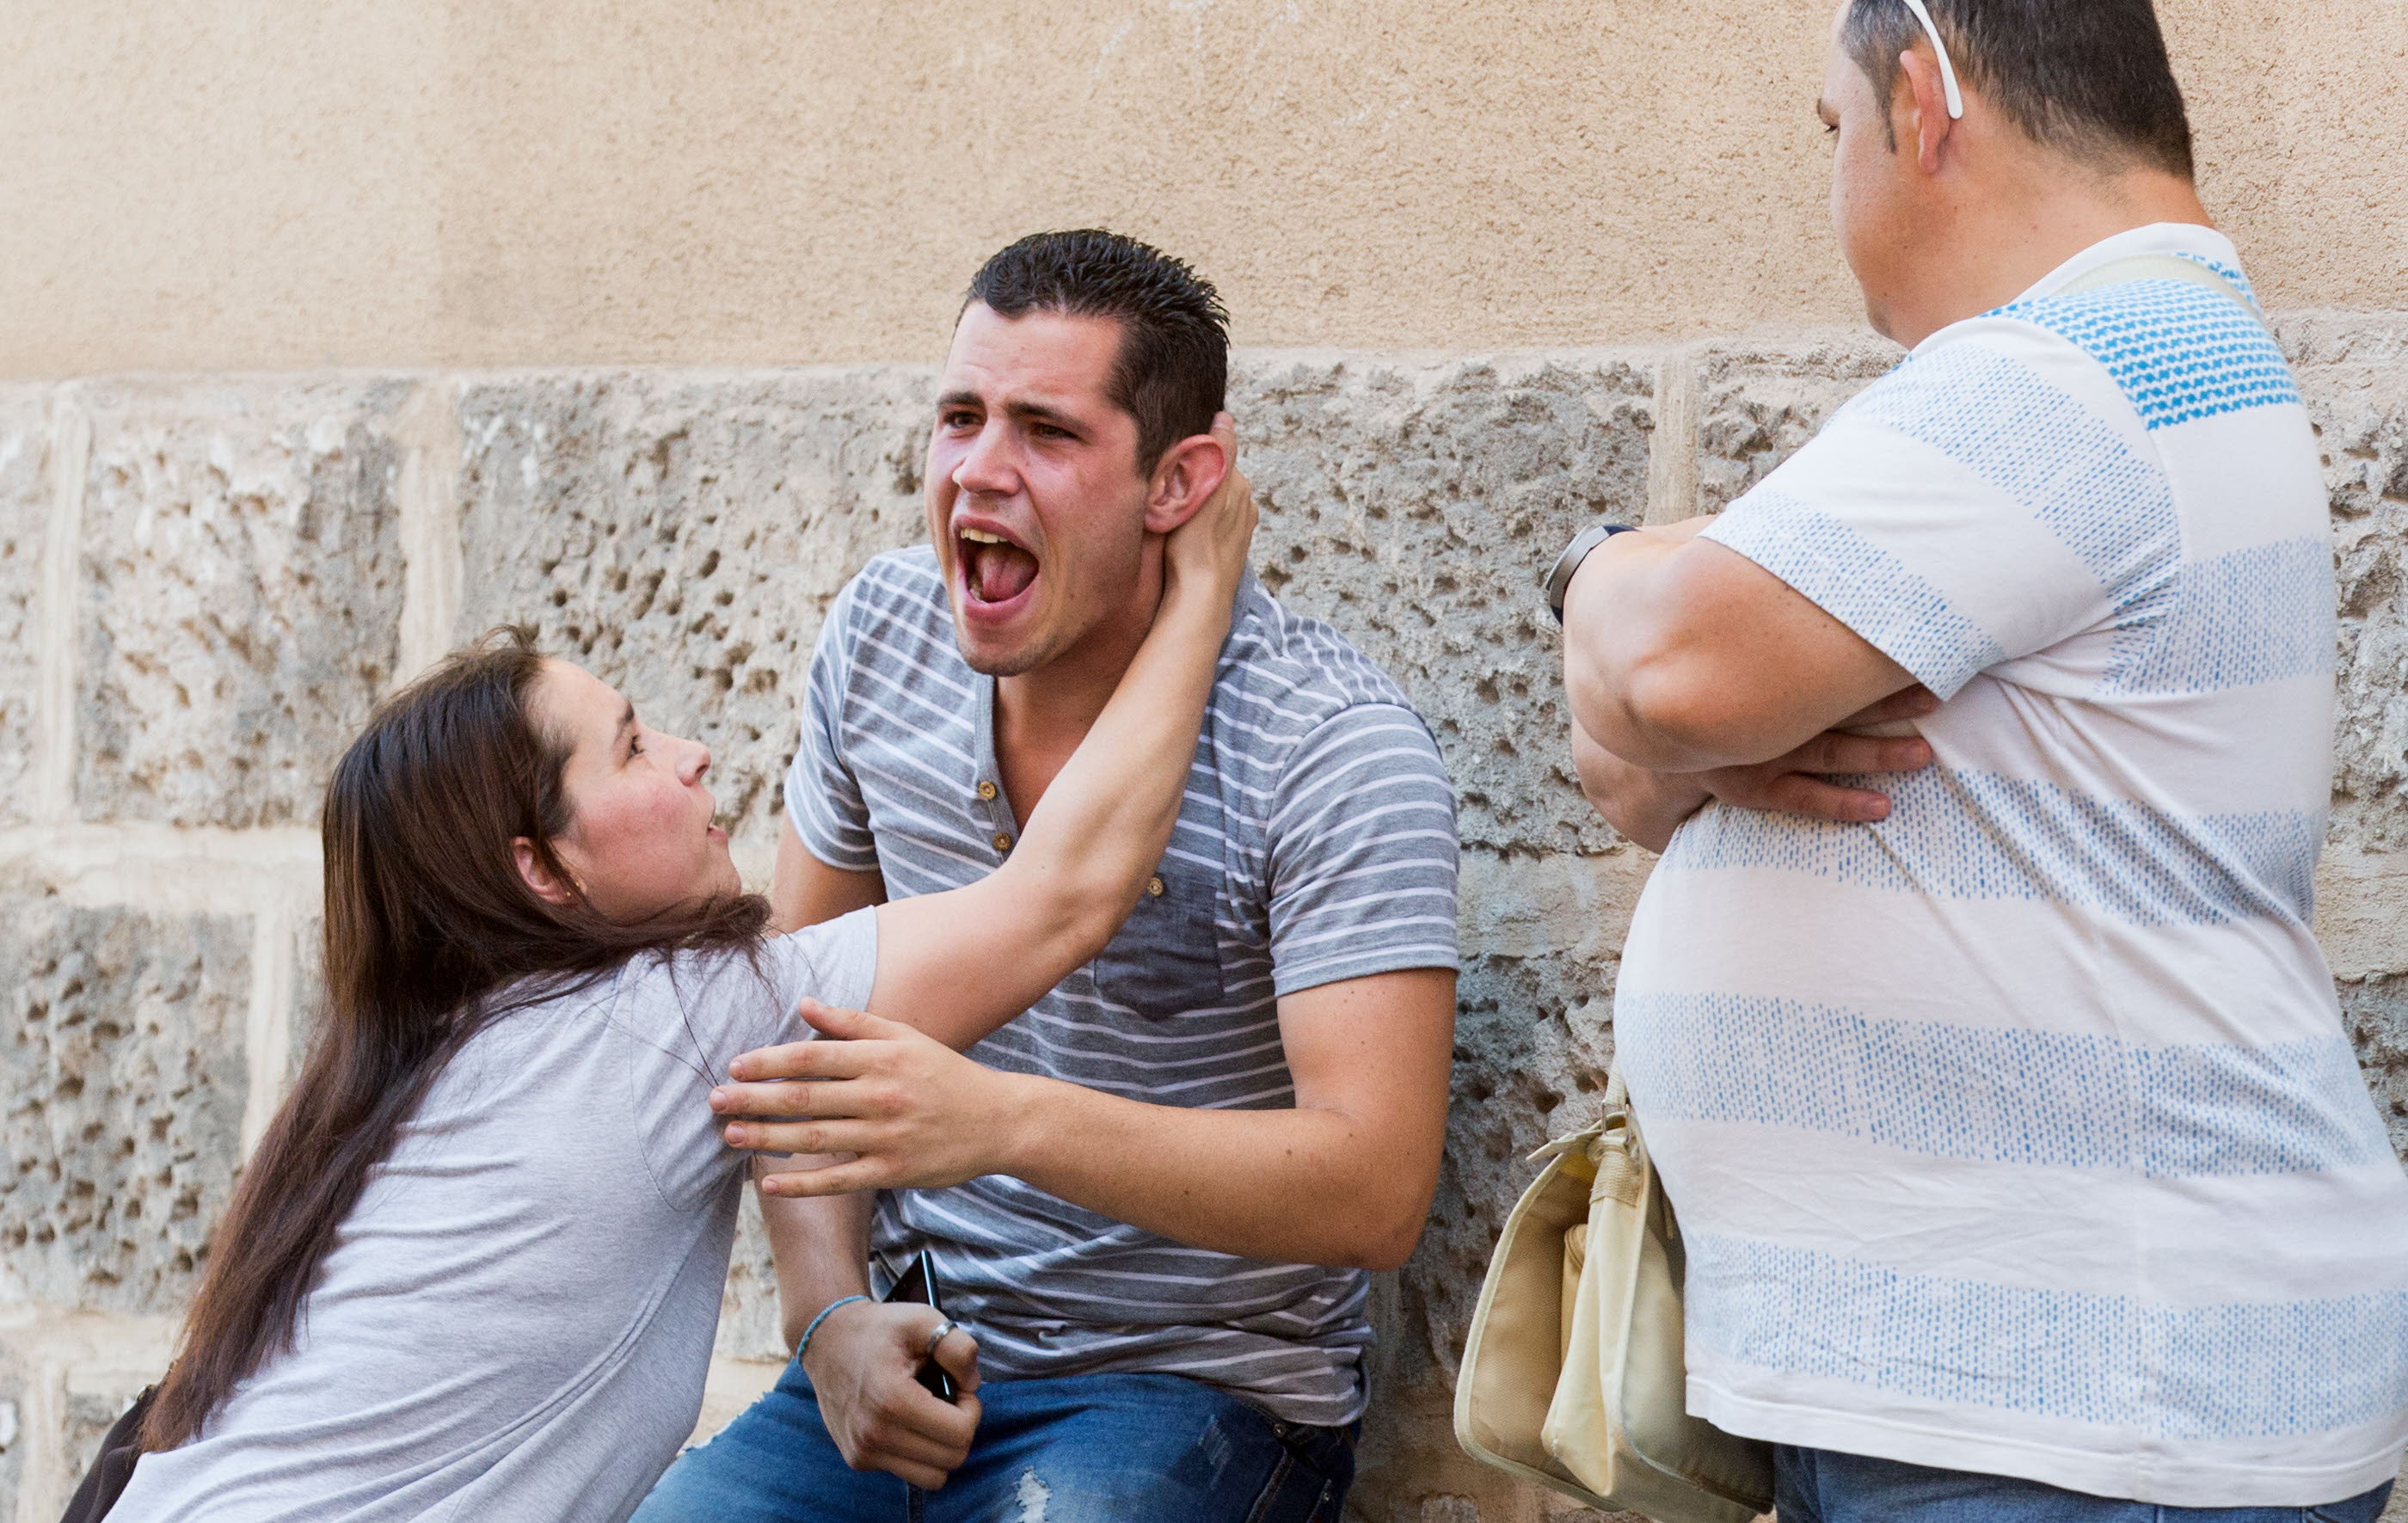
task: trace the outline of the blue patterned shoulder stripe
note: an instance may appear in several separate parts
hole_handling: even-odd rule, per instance
[[[2017,302],[1988,315],[2030,322],[2073,342],[2105,366],[2151,431],[2258,407],[2300,402],[2288,365],[2265,327],[2249,313],[2205,287],[2173,280],[2141,280],[2089,292]]]

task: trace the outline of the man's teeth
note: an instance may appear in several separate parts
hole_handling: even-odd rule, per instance
[[[960,537],[971,542],[982,544],[1004,544],[1010,542],[1000,536],[972,528],[965,528],[960,531]]]

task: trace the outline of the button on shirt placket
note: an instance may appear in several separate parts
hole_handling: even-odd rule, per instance
[[[980,816],[986,822],[990,842],[998,858],[1008,855],[1015,843],[1021,828],[1000,784],[1001,771],[996,752],[994,733],[995,679],[982,679],[977,716],[976,754],[978,769],[973,790]]]

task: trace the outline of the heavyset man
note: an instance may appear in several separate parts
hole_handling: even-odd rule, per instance
[[[1619,979],[1615,1029],[1629,1089],[1687,1236],[1690,1410],[1775,1445],[1783,1523],[2124,1519],[2373,1519],[2408,1436],[2408,1188],[2358,1070],[2309,923],[2330,762],[2334,600],[2318,457],[2300,398],[2237,263],[2194,194],[2186,114],[2147,0],[1849,1],[1838,14],[1820,113],[1837,136],[1833,212],[1874,325],[1913,353],[1720,519],[1604,537],[1569,578],[1566,661],[1585,783],[1606,815],[1666,855],[1641,901]],[[1879,702],[1928,707],[1885,765],[1914,768],[1848,826],[1732,807],[1713,795],[1830,725]]]
[[[843,1074],[839,1083],[732,1085],[724,1107],[738,1122],[729,1140],[757,1149],[861,1156],[853,1162],[763,1183],[790,1335],[809,1343],[776,1391],[671,1471],[638,1516],[658,1520],[1334,1519],[1353,1471],[1352,1430],[1364,1408],[1367,1270],[1400,1264],[1417,1240],[1437,1179],[1448,1089],[1455,968],[1454,798],[1429,734],[1395,684],[1328,627],[1288,612],[1251,582],[1242,592],[1180,823],[1150,891],[1104,955],[997,1031],[931,1028],[976,1059],[867,1016],[822,1013],[824,1029],[860,1040],[758,1056],[746,1080]],[[839,596],[815,653],[773,897],[782,925],[811,924],[889,896],[935,892],[992,870],[1122,676],[1160,600],[1160,539],[1203,505],[1232,464],[1212,426],[1226,390],[1226,320],[1211,288],[1178,261],[1122,237],[1079,231],[1027,237],[993,257],[973,281],[939,390],[927,458],[931,546],[877,558]],[[946,1308],[976,1335],[942,1339],[939,1357],[973,1393],[949,1404],[913,1383],[936,1314],[863,1300],[873,1256],[894,1272],[917,1250],[930,1250]],[[950,1187],[886,1191],[876,1203],[841,1190],[904,1180]]]

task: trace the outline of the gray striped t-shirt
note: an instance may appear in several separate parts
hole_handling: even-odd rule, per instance
[[[1180,819],[1152,891],[1102,955],[969,1052],[978,1061],[1168,1106],[1271,1109],[1295,1103],[1276,1019],[1278,996],[1394,970],[1456,967],[1455,798],[1428,731],[1395,683],[1327,625],[1288,612],[1248,578],[1219,668]],[[949,1310],[975,1329],[989,1379],[1130,1372],[1176,1372],[1236,1391],[1291,1422],[1342,1425],[1361,1415],[1368,1277],[1360,1271],[1271,1263],[1180,1244],[1054,1198],[1010,1176],[985,1176],[953,1188],[883,1195],[872,1242],[887,1262],[922,1244],[933,1250]],[[996,869],[1018,832],[993,753],[993,684],[960,657],[933,552],[923,547],[876,557],[832,607],[812,661],[803,738],[785,792],[802,841],[831,867],[881,870],[895,898],[959,887]]]

